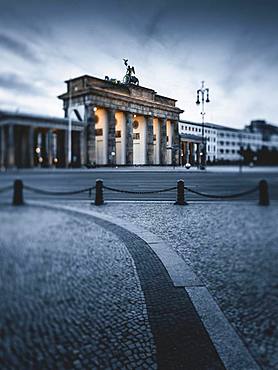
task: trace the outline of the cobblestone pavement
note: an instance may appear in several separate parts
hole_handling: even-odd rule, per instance
[[[253,355],[264,369],[278,369],[278,271],[277,267],[278,253],[278,231],[277,227],[278,211],[277,204],[269,207],[260,207],[256,205],[237,202],[235,203],[192,203],[188,206],[183,207],[160,203],[111,203],[101,207],[93,207],[86,203],[88,208],[122,218],[156,233],[170,243],[175,250],[189,263],[195,272],[207,286],[211,293],[215,298],[228,319],[242,338]]]
[[[156,352],[147,314],[145,301],[138,277],[135,272],[133,261],[125,246],[115,235],[89,220],[65,213],[27,207],[15,208],[2,206],[0,212],[0,338],[0,364],[1,369],[106,369],[156,369]]]
[[[107,221],[95,218],[95,221],[116,233],[126,244],[134,260],[144,294],[147,307],[149,321],[155,341],[157,356],[157,363],[159,370],[224,370],[223,365],[197,313],[188,295],[183,288],[175,288],[164,266],[148,244],[136,235],[121,227]]]
[[[0,239],[0,359],[1,369],[101,369],[112,369],[208,370],[224,370],[223,365],[187,293],[181,288],[175,288],[163,265],[147,243],[134,234],[112,223],[95,217],[58,210],[34,207],[6,207],[0,209],[1,234]]]

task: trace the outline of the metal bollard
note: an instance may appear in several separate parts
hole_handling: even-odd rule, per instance
[[[176,200],[175,205],[186,205],[184,193],[184,181],[181,179],[177,181],[177,196]]]
[[[97,180],[96,181],[95,198],[95,205],[98,206],[102,205],[104,204],[103,197],[103,180],[99,179]]]
[[[270,204],[269,199],[269,197],[268,184],[266,180],[261,180],[259,183],[259,205],[264,206],[268,206]]]
[[[18,179],[14,181],[13,201],[13,205],[16,206],[22,205],[24,204],[23,193],[23,181]]]

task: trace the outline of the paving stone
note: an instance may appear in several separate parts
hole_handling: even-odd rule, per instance
[[[26,207],[19,209],[9,207],[0,209],[0,224],[6,232],[0,234],[0,329],[1,333],[0,350],[1,369],[66,369],[70,368],[81,369],[109,369],[113,368],[124,369],[125,363],[145,362],[145,349],[151,351],[152,364],[156,369],[156,354],[154,340],[150,329],[144,297],[132,258],[124,243],[113,233],[85,217],[77,217],[66,213]],[[140,332],[143,339],[138,347],[135,333]],[[143,321],[149,330],[140,328]]]
[[[244,341],[251,353],[264,370],[278,370],[278,324],[273,328],[270,322],[278,322],[278,271],[277,267],[278,253],[278,230],[277,226],[278,212],[277,204],[273,203],[270,207],[262,207],[244,202],[218,202],[192,203],[185,207],[177,207],[170,204],[141,202],[139,203],[108,203],[105,207],[97,208],[87,204],[87,209],[91,209],[102,214],[106,214],[141,227],[158,235],[172,246],[175,251],[189,264],[200,280],[204,283],[219,305],[225,315]]]

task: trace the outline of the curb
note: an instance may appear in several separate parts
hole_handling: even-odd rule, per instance
[[[196,275],[188,264],[163,240],[155,234],[120,219],[115,219],[108,215],[100,214],[98,212],[79,209],[71,206],[61,205],[52,205],[48,203],[30,201],[29,204],[33,206],[72,212],[72,213],[90,215],[109,222],[123,228],[136,235],[147,243],[159,258],[167,271],[175,287],[180,287],[184,288],[191,300],[221,360],[227,370],[259,370],[260,366],[256,362],[244,344],[239,336],[226,318],[224,314],[208,290]]]

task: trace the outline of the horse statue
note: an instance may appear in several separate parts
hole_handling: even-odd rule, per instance
[[[137,77],[135,75],[135,70],[133,66],[128,65],[128,59],[123,59],[124,63],[127,68],[126,73],[123,79],[123,83],[129,85],[127,84],[132,84],[139,85],[139,81]]]

